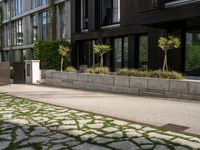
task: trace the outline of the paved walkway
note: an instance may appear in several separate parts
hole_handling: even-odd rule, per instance
[[[12,85],[10,86],[4,86],[0,87],[0,91],[16,96],[21,97],[32,99],[39,101],[77,109],[115,117],[153,125],[158,126],[162,126],[168,124],[174,124],[189,127],[185,132],[192,133],[200,135],[200,103],[194,102],[173,101],[171,100],[155,98],[120,95],[104,93],[96,92],[92,92],[70,89],[66,89],[46,87],[39,86],[25,85]]]
[[[36,102],[3,94],[0,94],[0,150],[200,150],[200,138],[194,136],[190,136],[167,131],[164,131],[144,125],[122,121],[108,117],[93,114],[62,107]]]

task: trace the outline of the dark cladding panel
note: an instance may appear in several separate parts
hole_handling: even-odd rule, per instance
[[[120,6],[121,12],[121,26],[125,26],[129,25],[136,24],[138,23],[139,9],[138,10],[139,6],[139,0],[121,0]]]

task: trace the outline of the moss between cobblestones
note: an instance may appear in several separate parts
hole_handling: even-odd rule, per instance
[[[66,149],[75,150],[78,146],[82,146],[86,143],[90,144],[98,149],[107,148],[107,149],[116,150],[118,142],[123,143],[131,143],[141,150],[144,146],[151,147],[145,149],[153,149],[158,147],[156,146],[163,146],[169,149],[174,149],[181,146],[186,149],[200,149],[200,138],[196,137],[196,141],[193,136],[187,136],[180,134],[165,131],[143,125],[126,122],[111,118],[105,117],[90,113],[83,112],[67,108],[60,107],[28,100],[0,94],[0,150],[1,150],[3,140],[11,143],[3,150],[7,150],[23,148],[30,148],[38,150],[51,150],[51,148],[57,147],[57,149]],[[181,145],[172,141],[178,138],[189,142]],[[137,143],[138,138],[143,139],[143,143],[147,142],[149,144]],[[124,144],[122,150],[129,150],[126,144]],[[170,140],[163,138],[166,136],[172,136]],[[6,139],[5,136],[11,136],[11,139]],[[155,133],[157,137],[152,137],[149,135],[154,135]],[[54,143],[59,140],[58,146]],[[62,130],[57,129],[62,126]],[[21,132],[21,135],[17,132],[17,130]],[[101,143],[97,141],[101,139]],[[110,139],[107,142],[106,139]],[[70,140],[66,139],[70,138]]]

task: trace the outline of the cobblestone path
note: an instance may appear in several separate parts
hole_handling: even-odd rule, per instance
[[[66,108],[40,103],[28,100],[0,94],[0,150],[140,150],[144,149],[145,150],[177,150],[200,149],[200,138],[172,132],[168,131],[164,131],[154,128],[142,125],[122,121],[111,118]]]

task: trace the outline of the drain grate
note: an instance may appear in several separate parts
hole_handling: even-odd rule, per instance
[[[190,128],[188,127],[182,126],[174,124],[167,124],[163,126],[160,127],[166,130],[168,130],[176,132],[182,132]]]

